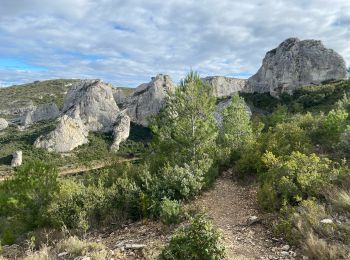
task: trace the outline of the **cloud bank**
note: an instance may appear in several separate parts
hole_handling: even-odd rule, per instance
[[[127,1],[113,0],[62,0],[58,1],[46,0],[0,0],[0,85],[8,85],[55,78],[101,78],[117,86],[127,86],[134,87],[143,82],[149,81],[150,77],[158,73],[169,74],[177,82],[191,69],[198,71],[202,76],[217,75],[248,77],[257,71],[266,52],[275,47],[286,38],[293,37],[322,40],[326,47],[332,48],[341,54],[349,66],[350,62],[350,0],[335,0],[331,2],[323,0],[296,0],[292,1],[252,0],[243,1],[223,0],[205,0],[201,1],[189,0],[131,0]]]

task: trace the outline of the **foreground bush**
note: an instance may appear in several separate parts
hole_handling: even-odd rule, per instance
[[[51,202],[57,197],[59,190],[59,184],[57,178],[57,169],[51,165],[40,162],[31,162],[21,167],[17,170],[12,178],[6,180],[0,184],[0,237],[3,243],[12,243],[17,235],[35,228],[46,226],[49,224],[48,208]]]
[[[202,215],[196,215],[191,221],[190,225],[182,229],[175,234],[172,238],[169,245],[165,247],[159,257],[160,260],[188,259],[189,260],[204,260],[223,259],[225,256],[225,251],[224,247],[221,243],[220,236],[217,231],[215,231],[210,221],[208,221],[206,217]]]

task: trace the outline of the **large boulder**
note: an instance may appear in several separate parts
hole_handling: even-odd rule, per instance
[[[103,83],[101,80],[84,80],[72,86],[65,98],[62,112],[67,115],[73,118],[80,119],[88,131],[98,131],[107,132],[112,131],[115,121],[119,113],[119,109],[114,99],[111,85]]]
[[[124,105],[130,118],[132,122],[145,126],[148,126],[148,121],[149,117],[158,114],[160,110],[163,106],[166,98],[169,92],[174,92],[175,86],[171,79],[168,75],[158,74],[157,76],[152,78],[151,82],[143,84],[136,88],[132,96],[128,97]]]
[[[228,77],[218,76],[212,76],[204,78],[202,80],[212,86],[214,96],[218,98],[224,98],[229,97],[236,93],[237,93],[245,88],[247,80],[245,79],[232,78]]]
[[[306,85],[317,85],[325,81],[342,79],[346,77],[346,67],[344,59],[337,53],[334,50],[325,48],[321,41],[313,40],[300,40],[296,38],[289,38],[283,42],[276,48],[266,53],[261,67],[256,74],[249,78],[247,84],[246,91],[251,92],[269,92],[272,96],[277,96],[281,93],[285,92],[291,94],[296,89]]]
[[[88,142],[88,135],[90,131],[108,132],[112,131],[120,111],[113,97],[112,89],[110,85],[106,84],[99,80],[83,80],[72,86],[65,98],[62,112],[63,114],[59,119],[59,123],[55,130],[54,130],[45,136],[41,136],[35,141],[34,146],[38,148],[43,148],[48,150],[62,153],[71,151],[77,147]]]
[[[113,143],[110,149],[115,152],[119,150],[120,143],[124,141],[129,137],[130,129],[130,117],[124,112],[122,112],[118,117],[113,130],[113,136],[114,138]]]
[[[9,124],[8,123],[6,119],[0,118],[0,131],[1,131],[7,128]]]
[[[27,111],[23,117],[22,116],[21,123],[22,125],[27,126],[37,122],[54,119],[58,117],[60,113],[59,109],[55,103],[51,103],[43,105],[35,109],[30,111]]]
[[[75,148],[79,146],[88,142],[88,132],[83,124],[80,119],[73,118],[67,115],[63,115],[63,116],[59,118],[59,123],[55,130],[52,131],[46,135],[40,137],[35,141],[34,146],[37,148],[42,148],[47,150],[50,152],[55,152],[62,153],[71,151]]]
[[[16,151],[12,154],[13,158],[11,162],[11,167],[18,167],[22,165],[22,151]]]

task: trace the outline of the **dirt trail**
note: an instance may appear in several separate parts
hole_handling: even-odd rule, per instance
[[[221,177],[217,181],[212,189],[204,193],[195,203],[197,205],[206,209],[215,226],[222,232],[227,251],[227,258],[235,260],[256,259],[298,259],[292,249],[287,249],[288,246],[280,240],[274,237],[270,230],[268,229],[259,221],[253,224],[249,220],[250,217],[255,216],[260,220],[263,216],[259,216],[256,199],[256,187],[250,185],[245,186],[233,181],[228,172]]]

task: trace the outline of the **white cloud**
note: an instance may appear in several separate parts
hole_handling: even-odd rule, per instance
[[[126,1],[100,0],[62,0],[58,1],[44,0],[0,0],[0,57],[15,59],[34,66],[47,68],[43,71],[0,69],[1,82],[25,82],[34,80],[60,77],[67,78],[102,78],[117,85],[128,86],[135,86],[145,81],[157,73],[169,73],[177,82],[191,68],[200,72],[203,76],[212,75],[248,75],[256,72],[266,51],[275,47],[287,37],[298,37],[302,39],[321,39],[326,46],[336,50],[350,63],[350,2],[346,0],[335,0],[330,3],[324,0],[266,1],[250,0],[245,1],[215,0],[196,1],[192,0],[145,1],[137,0]]]

